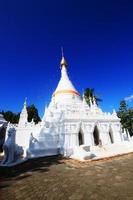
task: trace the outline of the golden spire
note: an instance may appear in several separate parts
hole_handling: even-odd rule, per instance
[[[62,57],[60,64],[61,68],[64,64],[65,67],[69,66],[68,65],[64,57],[63,47],[61,47]]]

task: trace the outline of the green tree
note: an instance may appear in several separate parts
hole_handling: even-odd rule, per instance
[[[121,100],[123,101],[120,101],[120,105],[119,110],[117,113],[118,116],[121,120],[122,128],[128,130],[127,120],[128,118],[127,119],[127,114],[128,108],[125,100]]]
[[[90,97],[92,102],[93,102],[93,98],[95,98],[97,106],[98,104],[98,103],[102,101],[98,96],[98,95],[95,94],[95,89],[93,88],[86,88],[84,92],[84,96],[88,105],[90,105],[90,103],[89,99]]]
[[[128,130],[130,135],[132,136],[133,134],[133,110],[132,108],[128,108],[128,105],[127,105],[125,100],[121,100],[123,101],[120,101],[120,105],[119,110],[117,113],[118,116],[121,120],[122,128]]]
[[[128,130],[130,135],[133,136],[133,108],[129,108],[127,114],[127,124]]]
[[[10,123],[14,124],[18,123],[19,119],[20,113],[14,113],[11,111],[5,111],[7,112],[3,111],[2,110],[1,115],[2,113],[6,121],[10,122]]]
[[[28,121],[31,122],[32,118],[36,124],[37,123],[42,120],[40,118],[38,112],[38,111],[34,104],[31,105],[27,107],[28,117]]]

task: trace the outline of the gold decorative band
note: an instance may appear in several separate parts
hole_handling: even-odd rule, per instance
[[[80,95],[77,91],[71,90],[61,90],[56,92],[52,95],[55,96],[58,94],[64,94],[65,93],[74,94],[78,96],[80,96]]]

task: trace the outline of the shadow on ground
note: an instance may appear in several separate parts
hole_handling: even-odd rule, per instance
[[[63,163],[63,159],[65,159],[61,156],[59,155],[57,156],[52,156],[37,158],[30,159],[22,163],[15,166],[9,166],[11,167],[4,166],[0,166],[0,177],[3,179],[7,179],[12,178],[16,180],[18,180],[26,178],[32,175],[32,172],[38,171],[40,172],[44,172],[49,171],[49,167],[52,165],[56,165],[61,164]]]

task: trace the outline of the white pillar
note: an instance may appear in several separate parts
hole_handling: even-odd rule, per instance
[[[84,144],[87,146],[92,146],[94,144],[93,133],[91,132],[86,132],[88,133],[84,133]]]
[[[99,132],[99,138],[101,141],[103,146],[104,145],[110,144],[108,134],[109,134],[108,131],[103,131],[103,130]]]

